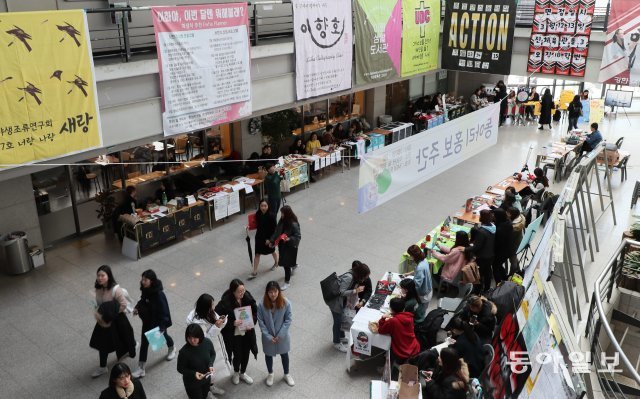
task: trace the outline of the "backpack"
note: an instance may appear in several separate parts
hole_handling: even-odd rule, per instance
[[[496,287],[491,292],[486,295],[487,299],[494,303],[496,306],[497,310],[496,319],[499,324],[507,314],[516,312],[524,295],[525,291],[524,287],[512,281],[507,281]]]
[[[328,302],[334,299],[340,295],[340,277],[334,272],[320,282],[321,290],[325,302],[328,306]]]
[[[480,271],[475,261],[472,261],[463,266],[461,270],[462,275],[461,278],[461,283],[466,284],[471,283],[475,285],[481,283]]]
[[[127,290],[124,288],[119,286],[119,284],[116,284],[112,289],[112,295],[115,300],[115,293],[117,288],[120,288],[123,295],[127,303],[126,306],[125,311],[130,314],[133,312],[134,308],[133,301]]]
[[[441,328],[444,318],[447,313],[447,311],[443,309],[435,309],[428,313],[423,323],[419,326],[419,330],[421,334],[424,338],[429,346],[433,346],[437,344],[437,335]]]

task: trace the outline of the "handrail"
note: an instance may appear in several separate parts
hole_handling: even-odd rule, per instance
[[[622,265],[626,251],[631,246],[635,246],[640,247],[640,242],[624,238],[616,250],[614,254],[594,283],[594,290],[585,332],[585,337],[591,336],[591,349],[592,355],[599,355],[595,351],[596,344],[599,343],[599,337],[600,328],[604,328],[604,330],[615,350],[637,384],[640,386],[640,376],[623,351],[611,328],[603,307],[603,296],[610,300],[614,287],[618,282],[621,273]],[[616,381],[606,381],[607,388],[604,386],[601,378],[599,378],[602,388],[614,392],[611,382],[619,389],[619,393],[625,397],[622,391]],[[599,318],[596,322],[595,318],[595,313],[596,308]]]

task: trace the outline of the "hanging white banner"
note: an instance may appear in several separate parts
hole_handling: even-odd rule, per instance
[[[358,204],[358,213],[364,213],[382,204],[496,144],[498,136],[499,103],[497,103],[459,118],[364,155],[360,166]]]
[[[293,0],[295,52],[296,56],[296,88],[298,100],[344,90],[351,89],[353,35],[351,2],[343,0]]]

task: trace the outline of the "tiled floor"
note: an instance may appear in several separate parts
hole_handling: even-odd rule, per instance
[[[218,362],[220,385],[228,391],[226,397],[247,398],[257,394],[261,398],[367,398],[369,390],[369,380],[379,378],[373,366],[363,366],[349,374],[345,372],[343,355],[331,348],[331,316],[320,294],[319,281],[333,271],[347,270],[354,258],[368,263],[375,279],[388,270],[396,270],[402,252],[433,226],[455,211],[469,195],[480,193],[489,185],[520,169],[531,145],[535,152],[560,136],[560,129],[540,132],[532,127],[507,127],[501,130],[498,145],[364,215],[356,214],[358,168],[330,174],[308,188],[291,194],[286,198],[300,218],[303,236],[299,256],[300,267],[287,294],[293,305],[291,372],[297,384],[292,388],[281,382],[282,370],[276,360],[276,384],[270,388],[265,386],[266,369],[262,355],[250,360],[248,372],[255,380],[254,386],[232,386]],[[87,346],[94,323],[90,304],[96,268],[102,264],[112,265],[117,281],[137,297],[139,276],[146,269],[153,268],[164,283],[174,323],[169,332],[181,345],[186,317],[200,293],[208,292],[218,300],[232,278],[245,279],[250,269],[244,237],[245,216],[237,215],[215,228],[154,252],[135,262],[122,257],[116,240],[108,239],[101,233],[83,238],[89,245],[65,244],[47,252],[47,265],[21,277],[0,276],[0,398],[26,397],[43,398],[94,398],[107,384],[107,378],[90,379],[90,374],[98,363],[97,352]],[[618,172],[612,178],[618,214],[618,225],[613,227],[610,217],[604,217],[600,228],[601,250],[595,262],[586,265],[590,283],[600,270],[597,266],[607,259],[617,244],[622,230],[628,226],[629,200],[638,172],[639,156],[631,156],[628,182],[621,184]],[[143,383],[150,398],[186,398],[175,362],[165,363],[163,353],[151,353]],[[620,118],[604,124],[603,133],[611,141],[625,135],[624,149],[636,153],[640,143],[631,125],[640,122],[640,117]],[[271,261],[264,258],[259,277],[245,284],[255,297],[261,297],[269,279],[283,280],[283,270],[268,272]],[[142,325],[135,317],[132,322],[137,335]],[[532,167],[536,158],[533,154],[528,164]],[[138,362],[127,360],[133,368]]]

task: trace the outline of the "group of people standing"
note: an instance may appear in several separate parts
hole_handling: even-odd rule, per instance
[[[166,360],[171,361],[177,357],[177,371],[181,374],[186,392],[190,399],[205,399],[225,394],[224,390],[214,385],[216,350],[213,341],[218,341],[228,367],[233,366],[231,381],[235,386],[241,381],[252,385],[253,380],[246,372],[251,353],[257,358],[258,350],[255,326],[260,327],[262,345],[268,374],[265,382],[268,387],[274,384],[273,359],[280,354],[284,371],[283,380],[290,386],[296,384],[289,372],[290,335],[289,330],[292,320],[292,309],[290,301],[285,298],[278,281],[267,282],[263,298],[257,302],[240,279],[233,279],[217,304],[211,294],[202,294],[197,300],[194,308],[186,318],[185,343],[178,352],[168,331],[172,324],[168,302],[161,282],[152,269],[142,272],[140,283],[141,296],[130,313],[141,318],[142,328],[138,368],[133,372],[122,360],[127,357],[135,358],[137,345],[132,327],[127,316],[132,304],[128,292],[117,284],[110,267],[104,264],[97,269],[95,285],[96,303],[96,323],[89,345],[99,352],[99,367],[91,376],[95,378],[107,373],[107,357],[114,351],[119,361],[111,368],[108,387],[101,394],[100,399],[146,399],[146,394],[140,381],[146,374],[145,366],[149,344],[146,332],[157,328],[166,340],[167,350]]]

